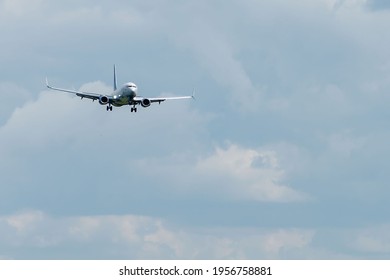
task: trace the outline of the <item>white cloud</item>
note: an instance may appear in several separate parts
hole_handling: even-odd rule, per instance
[[[148,185],[153,185],[157,188],[162,188],[164,192],[168,191],[179,197],[197,196],[202,195],[220,201],[252,201],[275,202],[302,202],[308,200],[310,196],[289,186],[285,168],[280,165],[279,157],[283,159],[283,163],[290,172],[296,172],[300,164],[294,164],[295,160],[303,160],[300,153],[289,146],[283,145],[279,147],[261,147],[254,149],[242,147],[235,144],[229,144],[224,148],[218,146],[210,153],[206,151],[187,151],[162,158],[152,157],[129,161],[128,168],[135,171],[139,174],[146,174]],[[154,177],[147,176],[150,172]]]
[[[83,122],[81,122],[77,125],[73,125],[78,120],[77,113],[82,111],[86,114],[91,113],[91,107],[86,106],[82,109],[82,104],[75,102],[76,99],[71,98],[65,94],[58,94],[50,92],[43,92],[36,101],[26,104],[22,107],[16,109],[5,125],[0,128],[0,133],[2,137],[1,141],[4,146],[0,150],[6,153],[10,153],[19,151],[24,152],[40,153],[44,150],[52,149],[56,147],[64,145],[71,137],[77,135]],[[23,136],[28,132],[28,142]]]
[[[42,212],[38,211],[32,211],[28,212],[24,212],[4,218],[4,221],[12,228],[16,230],[16,232],[23,233],[27,233],[32,230],[34,226],[38,224],[45,219],[44,215]]]
[[[299,250],[308,246],[311,242],[314,235],[314,231],[308,230],[288,229],[290,230],[279,230],[265,235],[264,240],[262,246],[268,256],[275,256],[276,258],[282,254],[284,250]]]
[[[189,244],[184,244],[184,242],[188,241],[186,236],[189,233],[184,233],[181,231],[175,231],[166,227],[162,222],[163,221],[158,221],[155,226],[156,226],[155,230],[150,233],[145,235],[143,239],[144,243],[143,249],[145,255],[153,254],[154,255],[163,257],[167,252],[167,248],[169,253],[170,257],[177,258],[181,258],[186,257],[185,246]]]
[[[16,108],[24,106],[26,102],[32,101],[33,98],[32,93],[16,84],[8,82],[0,82],[0,90],[2,101],[0,104],[0,125],[7,120],[15,109]]]
[[[274,230],[252,229],[222,228],[179,228],[175,225],[168,224],[163,220],[150,217],[131,215],[52,217],[40,211],[27,211],[7,216],[0,216],[0,233],[3,237],[0,243],[9,252],[15,252],[3,258],[25,258],[24,253],[20,254],[13,250],[23,246],[54,252],[60,258],[69,258],[67,247],[76,251],[71,254],[75,259],[84,250],[83,258],[144,258],[148,259],[163,258],[184,259],[211,258],[215,259],[238,258],[280,258],[284,250],[293,251],[310,246],[313,232],[305,230],[293,229]],[[85,248],[91,246],[95,247],[89,252],[85,252]],[[38,255],[33,258],[40,258]]]
[[[243,148],[235,145],[231,145],[226,149],[217,148],[214,154],[208,157],[201,159],[197,164],[196,168],[202,177],[210,177],[214,179],[214,182],[221,182],[218,188],[221,192],[230,194],[230,196],[240,199],[245,199],[261,201],[276,201],[280,202],[305,200],[305,195],[294,190],[283,183],[285,175],[283,168],[279,164],[278,157],[275,151],[260,149],[259,150]]]

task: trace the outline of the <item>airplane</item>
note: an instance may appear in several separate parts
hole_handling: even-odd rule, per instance
[[[131,108],[131,112],[137,112],[137,105],[141,105],[143,107],[149,107],[153,103],[160,103],[167,100],[194,99],[194,93],[190,96],[166,97],[158,97],[148,98],[142,97],[137,95],[138,91],[137,85],[132,82],[128,82],[118,89],[117,87],[116,72],[116,68],[114,64],[114,70],[113,93],[109,95],[105,95],[97,93],[79,91],[54,87],[49,85],[48,79],[46,77],[46,86],[50,89],[74,94],[82,99],[85,98],[93,100],[93,101],[98,100],[100,105],[107,105],[106,110],[111,111],[113,110],[113,106],[120,107],[126,105],[132,106]]]

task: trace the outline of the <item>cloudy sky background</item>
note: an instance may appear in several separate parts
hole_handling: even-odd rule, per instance
[[[0,179],[0,259],[236,259],[390,259],[389,181],[390,135],[389,131],[390,103],[390,4],[385,0],[211,1],[97,1],[0,0]],[[196,87],[196,101],[178,101],[142,108],[134,115],[127,106],[107,113],[104,106],[63,93],[46,90],[44,84],[46,75],[55,86],[110,93],[112,86],[112,66],[115,62],[117,66],[119,84],[132,81],[138,85],[140,94],[147,96],[188,95]]]

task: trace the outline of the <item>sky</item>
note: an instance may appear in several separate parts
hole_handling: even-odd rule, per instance
[[[390,5],[385,0],[308,0],[180,1],[168,0],[146,1],[90,1],[0,0],[0,259],[390,259],[389,181],[390,135],[388,123],[390,115]],[[54,86],[110,94],[112,90],[112,65],[116,63],[118,83],[135,82],[140,94],[147,97],[188,95],[196,88],[196,100],[171,101],[130,112],[130,107],[115,108],[111,113],[95,102],[45,88],[45,76]]]

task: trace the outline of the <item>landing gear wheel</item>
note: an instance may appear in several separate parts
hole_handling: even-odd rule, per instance
[[[137,108],[136,107],[132,107],[131,110],[131,112],[137,112]]]
[[[110,105],[109,104],[106,108],[107,111],[112,111],[113,109],[114,108]]]

